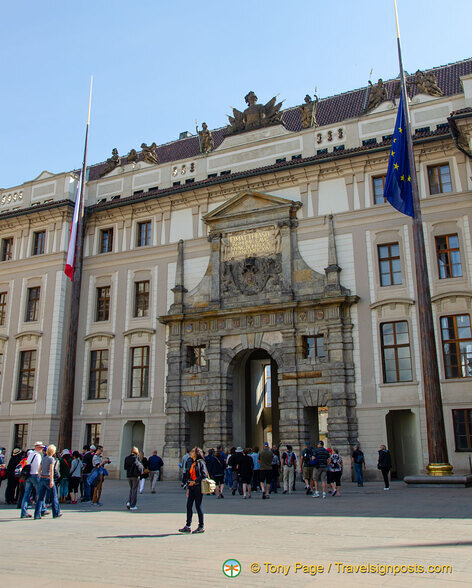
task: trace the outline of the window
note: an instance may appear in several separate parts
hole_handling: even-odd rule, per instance
[[[229,175],[231,174],[231,170],[224,170],[226,171],[221,171],[220,174],[220,176]]]
[[[377,176],[372,178],[373,191],[374,199],[374,204],[383,204],[387,201],[384,197],[384,191],[386,175]]]
[[[333,148],[333,152],[336,152],[345,150],[345,146],[343,145],[338,145],[340,146],[336,146]]]
[[[191,366],[197,366],[201,367],[206,366],[206,345],[201,345],[199,346],[191,346],[187,347],[187,351],[188,365]]]
[[[446,316],[441,318],[441,328],[443,355],[446,378],[455,378],[468,377],[472,376],[472,334],[471,330],[470,315],[460,315]]]
[[[97,288],[96,311],[96,321],[105,321],[109,320],[110,293],[110,287],[108,286]]]
[[[472,451],[472,409],[455,409],[457,410],[452,410],[454,429],[456,447],[456,451]]]
[[[139,282],[135,282],[135,294],[134,317],[141,317],[148,316],[149,312],[149,281],[141,281]]]
[[[428,175],[430,191],[430,194],[435,195],[433,194],[452,192],[452,187],[449,164],[441,164],[443,165],[428,166]]]
[[[325,358],[324,335],[317,335],[315,336],[307,336],[303,337],[303,354],[304,358],[315,359],[320,359]]]
[[[22,424],[14,424],[14,435],[13,448],[18,448],[24,452],[27,448],[28,430],[28,426],[27,422]]]
[[[41,231],[39,232],[35,232],[33,236],[33,246],[32,255],[37,255],[44,254],[45,248],[46,231]]]
[[[39,311],[40,291],[40,287],[33,287],[27,289],[27,300],[25,316],[25,322],[30,322],[38,320]]]
[[[6,310],[7,292],[1,292],[0,295],[0,326],[4,326],[6,321]]]
[[[89,378],[89,399],[102,399],[106,398],[107,389],[108,367],[108,349],[91,351],[90,377]]]
[[[402,277],[399,244],[397,243],[392,243],[388,244],[383,244],[378,246],[379,267],[380,275],[380,282],[381,286],[389,286],[402,284]]]
[[[291,160],[295,160],[302,159],[302,155],[300,154],[296,154],[298,155],[293,155],[291,158]]]
[[[279,163],[286,162],[286,158],[284,157],[282,158],[280,158],[276,159],[276,163]]]
[[[375,138],[371,138],[369,139],[363,140],[362,143],[363,146],[369,146],[376,145],[377,143],[377,139]]]
[[[109,228],[100,231],[100,236],[99,253],[103,253],[112,252],[113,248],[113,228]]]
[[[100,443],[101,429],[101,423],[91,423],[86,425],[86,436],[85,443],[89,446],[93,444],[97,447]]]
[[[412,381],[411,359],[409,339],[408,324],[406,321],[399,321],[381,324],[381,334],[382,354],[384,381],[386,383]]]
[[[36,350],[32,350],[28,351],[20,351],[20,360],[18,384],[17,396],[17,400],[32,400],[33,398],[36,363]]]
[[[326,154],[328,153],[328,149],[327,148],[317,149],[317,154]]]
[[[185,184],[189,184],[194,183],[195,179],[193,178],[189,178],[185,180]]]
[[[439,278],[442,279],[458,277],[462,276],[462,272],[460,252],[458,236],[456,233],[451,235],[448,235],[436,237],[436,247],[439,270]]]
[[[129,396],[132,398],[140,398],[148,396],[149,364],[149,349],[148,345],[143,347],[135,347],[131,348],[131,383]]]
[[[7,261],[12,259],[13,257],[13,237],[8,237],[10,238],[6,238],[2,239],[1,252],[1,261]]]
[[[181,182],[179,181],[174,181],[172,185],[175,186],[180,186],[181,184]]]
[[[271,366],[272,365],[268,364],[263,367],[264,392],[264,402],[265,408],[272,408],[271,383]]]
[[[210,179],[210,178],[214,178],[217,177],[217,173],[211,173],[210,175],[209,173],[207,177]]]
[[[138,223],[137,232],[137,247],[148,246],[151,244],[151,221],[146,221]]]

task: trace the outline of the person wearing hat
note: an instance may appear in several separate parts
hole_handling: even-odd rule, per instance
[[[5,493],[5,500],[7,504],[16,504],[17,500],[17,493],[19,478],[15,476],[15,470],[18,465],[23,458],[25,454],[19,448],[15,448],[13,451],[7,466],[6,468],[7,476],[7,485]]]
[[[272,469],[273,453],[269,446],[268,442],[264,442],[264,446],[259,456],[260,468],[260,476],[259,480],[262,493],[262,499],[266,499],[270,498],[269,491],[271,483],[272,477]]]
[[[25,490],[21,506],[21,518],[33,518],[27,511],[30,496],[33,488],[36,490],[36,498],[38,499],[40,492],[40,481],[39,474],[43,453],[44,444],[38,440],[34,446],[34,451],[30,452],[27,459],[26,467],[29,466],[29,477],[26,479]],[[46,509],[46,508],[43,500],[37,510],[43,516],[50,513]]]

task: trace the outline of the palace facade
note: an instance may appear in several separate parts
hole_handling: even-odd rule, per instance
[[[113,461],[112,474],[117,476],[131,445],[162,452],[168,466],[175,465],[190,444],[260,446],[264,441],[290,443],[299,451],[307,440],[325,439],[346,457],[358,440],[364,449],[369,477],[375,477],[378,445],[390,446],[396,477],[423,471],[428,459],[411,221],[384,202],[383,189],[396,113],[398,79],[319,100],[307,96],[303,105],[281,111],[274,99],[262,106],[252,91],[246,97],[247,109],[233,112],[229,127],[210,131],[205,127],[198,136],[183,132],[179,140],[163,145],[144,145],[122,157],[116,150],[106,162],[90,166],[86,192],[87,218],[78,332],[72,448],[99,441]],[[0,192],[0,445],[27,448],[37,440],[57,442],[71,291],[64,271],[78,172],[44,173],[33,180]],[[472,445],[472,182],[471,147],[472,117],[472,59],[409,75],[410,106],[434,317],[439,366],[449,458],[457,473],[468,472]]]

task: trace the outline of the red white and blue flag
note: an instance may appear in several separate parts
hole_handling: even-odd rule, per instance
[[[77,188],[76,198],[70,234],[69,243],[65,268],[65,273],[72,282],[73,277],[75,257],[77,237],[79,216],[81,213],[81,185],[82,183],[80,177]]]

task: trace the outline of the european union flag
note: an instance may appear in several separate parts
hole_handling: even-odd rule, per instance
[[[407,130],[405,122],[405,112],[403,102],[403,93],[402,91],[398,111],[389,158],[388,170],[385,182],[384,197],[395,208],[404,214],[413,217],[414,216],[410,168],[408,155],[407,134]]]

